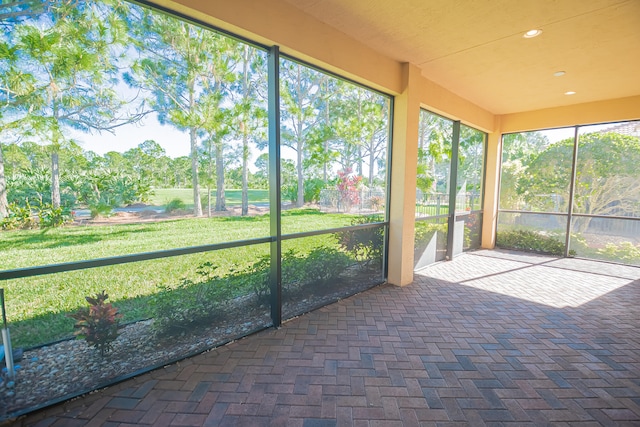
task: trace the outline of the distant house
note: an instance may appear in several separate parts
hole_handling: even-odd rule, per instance
[[[601,133],[605,133],[614,132],[620,134],[637,137],[640,137],[640,123],[636,121],[628,122],[620,124],[613,125],[613,126],[602,130]]]

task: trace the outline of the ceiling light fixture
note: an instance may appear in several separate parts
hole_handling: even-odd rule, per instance
[[[533,29],[528,31],[522,36],[525,38],[533,38],[541,34],[543,30],[539,29]]]
[[[566,94],[564,95],[573,95],[577,93],[574,91],[568,91],[564,93]]]
[[[566,72],[564,71],[558,71],[553,74],[556,77],[560,77],[566,74]]]

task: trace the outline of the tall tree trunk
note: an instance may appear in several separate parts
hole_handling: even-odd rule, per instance
[[[223,149],[223,143],[220,141],[216,143],[216,206],[215,211],[226,211],[225,189],[224,176]]]
[[[242,202],[241,215],[244,216],[248,215],[248,166],[249,150],[248,137],[246,127],[243,131],[243,143],[242,166]]]
[[[59,163],[59,159],[58,152],[60,148],[60,138],[59,129],[55,129],[52,134],[51,164],[51,193],[52,207],[56,209],[60,208],[61,203],[60,186]],[[58,103],[54,100],[53,111],[53,117],[56,124],[59,125],[59,112]]]
[[[329,145],[328,140],[324,140],[324,149],[323,170],[323,180],[325,184],[328,184],[328,166],[327,155],[329,147],[327,146]]]
[[[357,118],[358,126],[359,126],[358,135],[357,147],[358,161],[357,165],[358,169],[358,175],[363,177],[363,161],[362,144],[364,144],[364,138],[362,134],[362,124],[363,126],[362,117],[362,100],[360,97],[362,91],[358,90]]]
[[[190,154],[191,158],[192,180],[194,207],[194,216],[199,217],[203,215],[200,197],[199,176],[198,156],[197,149],[197,130],[194,126],[189,129],[190,141]],[[195,108],[195,86],[196,84],[195,77],[191,76],[188,81],[189,111],[193,111]]]
[[[438,192],[437,191],[437,190],[436,167],[435,160],[432,155],[431,157],[430,155],[429,165],[429,169],[431,173],[433,178],[431,191],[434,193]]]
[[[328,160],[329,142],[326,138],[323,143],[323,180],[326,185],[328,182]],[[331,129],[330,103],[328,98],[326,102],[325,115],[325,125]],[[328,82],[327,85],[328,88]],[[333,134],[333,132],[330,133]]]
[[[296,148],[297,146],[297,192],[296,207],[303,207],[304,203],[304,187],[303,164],[303,151],[304,147],[303,124],[304,120],[302,114],[304,110],[301,95],[302,80],[301,69],[302,71],[301,65],[297,65],[297,89],[298,102],[297,139]]]
[[[191,158],[192,180],[193,191],[194,207],[194,216],[199,217],[203,215],[201,202],[200,198],[199,177],[197,149],[197,137],[195,128],[190,128],[190,140]]]
[[[212,215],[212,204],[211,189],[211,185],[213,172],[212,159],[212,155],[210,147],[208,153],[207,178],[207,216],[210,218]]]
[[[302,162],[303,158],[302,150],[303,151],[302,143],[299,139],[298,143],[297,158],[297,187],[298,185],[297,194],[296,207],[301,208],[304,204],[304,185],[303,166]]]
[[[248,215],[248,165],[249,153],[248,120],[246,116],[240,125],[240,129],[242,133],[243,137],[242,168],[242,200],[241,215],[244,216]],[[250,102],[251,94],[250,88],[249,69],[252,52],[249,46],[245,45],[243,53],[243,102]]]
[[[4,164],[2,148],[0,144],[0,219],[4,218],[8,216],[8,211],[7,188],[6,179],[5,175]]]
[[[369,179],[368,177],[369,184],[369,188],[372,189],[373,187],[373,183],[375,168],[375,162],[376,158],[375,153],[375,142],[373,134],[371,137],[369,155]]]
[[[59,158],[58,154],[55,150],[51,155],[51,195],[53,208],[56,209],[60,207],[61,203],[60,188],[59,165]]]

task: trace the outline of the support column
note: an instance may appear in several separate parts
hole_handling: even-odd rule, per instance
[[[270,222],[270,234],[271,238],[270,249],[271,262],[270,267],[270,294],[271,316],[274,327],[280,327],[282,322],[282,297],[281,274],[281,253],[282,249],[281,228],[281,173],[280,162],[281,158],[280,145],[280,73],[279,69],[280,55],[278,46],[272,46],[269,51],[268,60],[268,101],[269,169],[269,200]]]
[[[419,122],[420,102],[419,98],[421,75],[420,70],[416,65],[405,63],[403,70],[403,93],[395,97],[394,104],[393,135],[391,174],[391,191],[389,215],[390,221],[389,238],[388,279],[389,283],[400,286],[409,285],[413,280],[414,258],[414,235],[416,191],[417,153],[419,130]]]
[[[459,160],[460,132],[461,121],[454,121],[452,130],[451,161],[450,165],[449,188],[448,221],[447,243],[446,260],[452,260],[454,256],[454,241],[459,238],[455,230],[456,220],[456,211],[458,208],[457,194],[458,194],[457,184]],[[463,244],[457,249],[461,253]]]
[[[486,165],[484,189],[483,223],[482,232],[482,248],[494,249],[495,245],[495,237],[496,233],[498,216],[499,188],[501,157],[502,146],[501,143],[501,134],[499,126],[495,132],[488,134],[487,150],[485,154],[486,158]]]

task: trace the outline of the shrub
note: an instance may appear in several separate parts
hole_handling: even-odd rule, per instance
[[[448,225],[445,223],[441,224],[428,222],[429,221],[416,221],[414,235],[414,239],[416,251],[424,249],[435,233],[439,231],[437,238],[437,247],[446,247],[447,229]]]
[[[39,224],[41,228],[58,227],[72,221],[73,217],[72,217],[70,209],[63,207],[54,208],[52,204],[42,204],[38,209]]]
[[[79,182],[77,185],[73,185],[78,196],[78,202],[83,203],[89,206],[107,205],[113,208],[137,202],[147,202],[153,193],[149,183],[144,180],[122,171],[116,171],[108,169],[97,169],[87,173],[84,173],[77,177]]]
[[[295,185],[286,185],[282,187],[281,196],[282,200],[285,201],[290,201],[291,203],[295,203],[297,199],[297,184],[293,184]]]
[[[344,253],[335,249],[322,246],[314,249],[306,255],[290,250],[282,254],[281,272],[283,291],[288,294],[306,287],[324,286],[333,281],[337,281],[344,270],[351,263],[351,259]],[[240,276],[245,283],[250,285],[260,304],[268,304],[270,293],[270,255],[265,255],[245,270]]]
[[[371,210],[376,211],[378,211],[384,208],[385,201],[384,197],[380,196],[374,196],[370,197],[369,202]]]
[[[154,327],[159,334],[167,334],[190,329],[197,326],[209,324],[224,316],[226,305],[235,298],[253,292],[259,305],[269,304],[270,288],[270,255],[265,255],[243,270],[232,270],[228,275],[221,277],[216,274],[217,267],[209,262],[200,265],[197,270],[200,279],[196,281],[184,278],[174,286],[162,287],[160,291],[153,296]],[[305,287],[324,286],[338,279],[351,260],[347,254],[332,248],[318,247],[305,254],[290,250],[282,255],[282,276],[283,290],[290,293]]]
[[[430,240],[433,235],[438,231],[446,235],[447,229],[447,224],[442,222],[442,224],[425,221],[416,221],[414,234],[415,238],[415,245],[418,246],[422,241]]]
[[[350,258],[344,253],[333,248],[325,247],[317,247],[308,254],[296,260],[298,264],[296,268],[297,274],[293,276],[292,272],[283,272],[283,277],[283,283],[288,283],[297,276],[302,286],[321,286],[326,285],[333,281],[337,280],[342,273],[351,263]],[[287,277],[287,282],[284,281]]]
[[[472,213],[467,216],[467,220],[465,221],[464,234],[464,242],[465,248],[469,248],[477,245],[478,247],[480,244],[481,223],[479,220],[478,214]]]
[[[625,241],[617,245],[613,243],[607,243],[605,248],[598,249],[598,254],[604,256],[609,259],[613,260],[629,262],[631,261],[640,262],[640,245],[637,246],[630,242]]]
[[[264,255],[251,265],[245,270],[245,275],[248,280],[248,288],[252,290],[257,299],[259,304],[269,304],[270,288],[270,255]],[[290,255],[288,251],[287,253],[283,254],[283,259]],[[283,282],[284,280],[284,266],[283,268]]]
[[[308,203],[318,203],[320,200],[320,193],[326,186],[325,182],[321,179],[315,178],[313,179],[309,179],[304,181],[304,201]]]
[[[90,217],[93,219],[100,216],[105,217],[111,215],[113,208],[111,204],[101,201],[95,201],[97,202],[92,202],[88,205],[90,212]]]
[[[186,210],[186,205],[184,201],[182,199],[178,198],[174,198],[166,205],[165,210],[166,213],[171,213],[176,211],[185,210]]]
[[[326,183],[321,179],[316,178],[305,180],[303,184],[303,195],[305,203],[317,203],[320,201],[321,191],[326,188]],[[283,201],[285,200],[294,203],[297,201],[298,195],[297,193],[298,189],[297,181],[293,183],[282,187],[281,196]]]
[[[208,324],[215,320],[222,315],[222,306],[235,296],[237,285],[241,282],[232,280],[228,277],[221,277],[216,274],[217,267],[209,262],[200,265],[197,270],[200,280],[196,281],[184,278],[176,286],[163,286],[158,293],[154,295],[152,300],[154,316],[154,327],[158,333],[163,334],[186,330],[195,326]]]
[[[27,198],[24,207],[14,203],[10,203],[8,211],[8,215],[0,221],[0,227],[4,230],[27,229],[37,228],[37,222],[32,213],[32,209]]]
[[[545,235],[538,232],[527,230],[513,230],[511,231],[503,231],[497,233],[496,242],[496,246],[503,248],[514,249],[561,256],[564,255],[565,248],[565,244],[553,236]],[[575,255],[575,251],[570,251],[569,255]]]
[[[335,234],[341,249],[352,254],[355,259],[365,266],[371,264],[378,265],[382,260],[382,253],[384,246],[384,227],[373,227],[364,229],[346,230]],[[368,216],[360,216],[353,219],[350,225],[360,225],[384,221],[380,215],[370,215]]]
[[[101,357],[111,349],[112,342],[118,337],[118,332],[119,320],[122,316],[114,306],[110,303],[106,303],[108,296],[104,290],[93,297],[86,297],[87,302],[90,304],[90,308],[82,308],[77,312],[68,316],[76,320],[75,328],[78,330],[74,334],[80,339],[85,339],[88,344],[100,350]]]
[[[45,203],[51,203],[51,173],[48,167],[43,166],[32,168],[32,167],[21,169],[14,175],[7,177],[7,196],[8,202],[18,204],[24,206],[26,200],[30,201],[32,207]],[[61,205],[71,207],[76,203],[76,199],[68,174],[61,173],[60,192]]]
[[[354,205],[358,205],[360,202],[360,197],[359,190],[362,180],[362,176],[356,175],[353,174],[351,168],[347,168],[343,171],[338,171],[338,181],[336,186],[340,196],[340,201],[346,212],[349,212]]]
[[[71,210],[65,207],[54,208],[51,203],[41,203],[34,208],[30,205],[29,200],[26,200],[23,206],[13,203],[9,205],[9,215],[0,221],[0,228],[5,230],[22,229],[32,229],[38,227],[42,228],[59,227],[72,220]],[[34,210],[37,215],[32,215]]]

